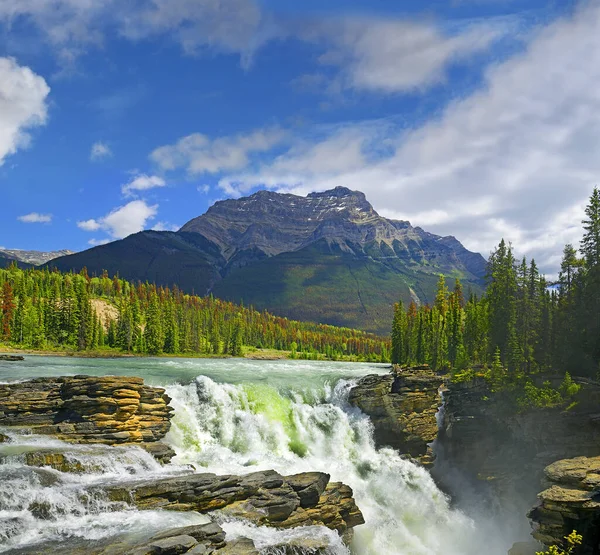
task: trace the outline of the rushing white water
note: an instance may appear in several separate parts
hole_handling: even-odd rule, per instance
[[[84,491],[91,484],[163,476],[188,470],[190,464],[200,471],[240,474],[271,468],[284,475],[307,471],[323,471],[351,486],[367,524],[357,527],[349,550],[334,532],[318,527],[281,531],[233,520],[222,523],[229,539],[250,536],[264,555],[281,554],[276,545],[309,539],[328,545],[330,555],[445,555],[506,554],[506,547],[489,545],[472,520],[450,506],[448,498],[436,487],[428,472],[401,457],[391,449],[375,449],[370,419],[347,403],[349,388],[363,374],[387,371],[382,366],[286,361],[276,362],[130,359],[126,361],[66,361],[30,358],[18,374],[4,374],[8,380],[44,375],[59,375],[80,373],[137,375],[146,378],[147,383],[165,385],[175,410],[173,425],[166,439],[177,453],[173,466],[162,467],[141,449],[69,446],[52,439],[11,434],[11,443],[0,444],[0,551],[47,541],[96,540],[116,535],[148,537],[155,531],[204,521],[202,516],[160,512],[139,512],[123,504],[111,503],[99,496],[91,498]],[[67,449],[69,459],[85,467],[86,473],[70,474],[47,469],[33,469],[22,464],[26,451]]]

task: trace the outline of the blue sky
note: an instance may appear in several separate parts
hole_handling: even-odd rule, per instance
[[[0,188],[3,194],[0,245],[11,248],[80,250],[145,228],[175,229],[204,212],[217,199],[247,194],[263,187],[302,194],[343,184],[363,191],[383,216],[406,219],[435,233],[455,235],[470,248],[487,254],[503,235],[514,243],[519,253],[536,257],[548,272],[553,272],[564,243],[578,240],[582,210],[600,171],[600,5],[597,1],[479,0],[422,1],[358,0],[131,0],[0,0]]]

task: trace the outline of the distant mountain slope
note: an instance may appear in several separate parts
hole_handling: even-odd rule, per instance
[[[50,252],[34,251],[29,251],[17,249],[0,249],[0,257],[7,259],[15,260],[36,266],[37,265],[41,265],[57,258],[68,255],[73,254],[73,251],[63,250]]]
[[[389,220],[378,215],[362,193],[339,187],[334,190],[311,194],[306,197],[262,191],[246,198],[218,202],[203,215],[190,221],[178,233],[158,232],[142,232],[122,240],[52,261],[48,264],[63,270],[79,270],[85,265],[92,274],[105,270],[131,280],[149,280],[165,285],[175,284],[187,291],[208,292],[233,301],[246,303],[288,317],[359,328],[378,333],[389,333],[394,302],[401,298],[405,301],[429,302],[433,300],[439,274],[447,275],[449,286],[457,276],[467,287],[481,292],[486,263],[481,255],[469,251],[454,237],[441,237],[412,226],[409,222]]]
[[[7,268],[16,263],[20,268],[30,268],[34,266],[23,262],[21,262],[14,258],[10,258],[0,253],[0,268]]]
[[[203,295],[209,292],[215,282],[221,279],[220,270],[225,265],[225,261],[220,255],[218,247],[198,234],[146,231],[128,236],[122,240],[113,242],[51,261],[48,266],[64,271],[73,271],[78,272],[85,266],[89,273],[100,275],[105,269],[111,277],[117,274],[124,279],[136,281],[147,281],[170,286],[176,284],[183,290]]]

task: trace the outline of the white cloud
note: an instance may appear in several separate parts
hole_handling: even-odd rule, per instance
[[[209,193],[211,189],[210,185],[206,184],[202,185],[197,186],[197,191],[204,194],[208,194]]]
[[[78,227],[86,231],[96,231],[101,229],[105,231],[113,238],[120,239],[137,232],[141,231],[146,228],[147,222],[156,216],[158,209],[158,205],[148,205],[144,200],[134,200],[125,205],[116,208],[107,215],[98,219],[93,219],[77,222]]]
[[[110,157],[113,155],[111,148],[106,143],[102,142],[97,142],[92,145],[90,156],[90,160],[95,161],[102,159]]]
[[[384,216],[407,219],[433,232],[456,235],[470,248],[487,254],[503,236],[514,243],[518,253],[535,257],[548,272],[555,271],[556,257],[566,242],[577,242],[585,203],[594,185],[600,181],[600,4],[583,4],[574,15],[558,20],[535,32],[524,51],[503,62],[493,65],[486,73],[484,86],[469,96],[455,100],[435,119],[419,128],[406,130],[392,122],[373,122],[373,126],[349,125],[332,131],[314,146],[299,140],[288,152],[273,159],[256,170],[252,168],[226,176],[220,183],[223,190],[242,192],[261,184],[278,189],[303,193],[343,185],[364,191],[374,205]],[[378,127],[384,138],[385,149],[377,148]]]
[[[31,138],[27,130],[46,124],[47,114],[46,99],[50,90],[45,80],[27,67],[19,66],[14,59],[0,57],[0,165],[2,165],[6,157],[15,153],[18,149],[28,147]]]
[[[190,174],[214,174],[226,171],[233,171],[241,169],[248,165],[251,155],[270,151],[284,139],[284,134],[278,129],[255,130],[252,134],[229,136],[211,139],[205,135],[197,133],[184,137],[173,145],[168,145],[157,148],[151,153],[150,158],[164,170],[172,170],[185,167]]]
[[[80,221],[77,222],[77,226],[81,229],[87,231],[96,231],[100,229],[101,228],[101,224],[97,221],[94,219],[88,219],[90,220]]]
[[[111,13],[108,9],[116,5],[115,0],[1,0],[0,5],[0,22],[4,22],[9,31],[17,24],[29,23],[39,32],[44,41],[52,47],[59,58],[64,69],[71,68],[79,55],[90,45],[100,45],[103,40],[103,32],[100,25],[101,18]],[[31,36],[27,39],[31,48]]]
[[[52,220],[52,214],[44,214],[33,212],[28,214],[20,216],[16,219],[24,223],[50,223]]]
[[[262,41],[261,36],[262,13],[258,3],[253,0],[154,0],[150,2],[143,2],[142,10],[129,12],[122,20],[122,32],[130,38],[137,39],[158,34],[169,33],[175,37],[186,53],[195,54],[207,48],[230,53],[242,53],[247,59]]]
[[[332,92],[346,88],[351,88],[384,93],[408,92],[429,87],[445,81],[447,70],[452,64],[465,61],[470,57],[485,50],[506,31],[504,24],[476,23],[454,34],[448,34],[433,22],[423,22],[393,19],[367,19],[363,17],[325,23],[309,32],[307,39],[313,36],[329,45],[328,50],[319,58],[322,64],[340,67],[341,73],[330,87]],[[319,75],[309,77],[315,80]]]
[[[163,178],[154,175],[150,176],[145,174],[138,174],[126,184],[122,186],[122,193],[128,197],[138,191],[146,191],[154,188],[158,188],[166,186],[166,182]]]

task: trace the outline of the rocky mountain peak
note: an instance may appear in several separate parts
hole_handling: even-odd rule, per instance
[[[246,197],[218,202],[203,215],[185,224],[180,231],[199,233],[220,246],[228,259],[240,250],[257,248],[268,256],[296,250],[321,238],[344,238],[361,226],[379,217],[363,193],[342,187],[310,194],[306,197],[263,190]]]

